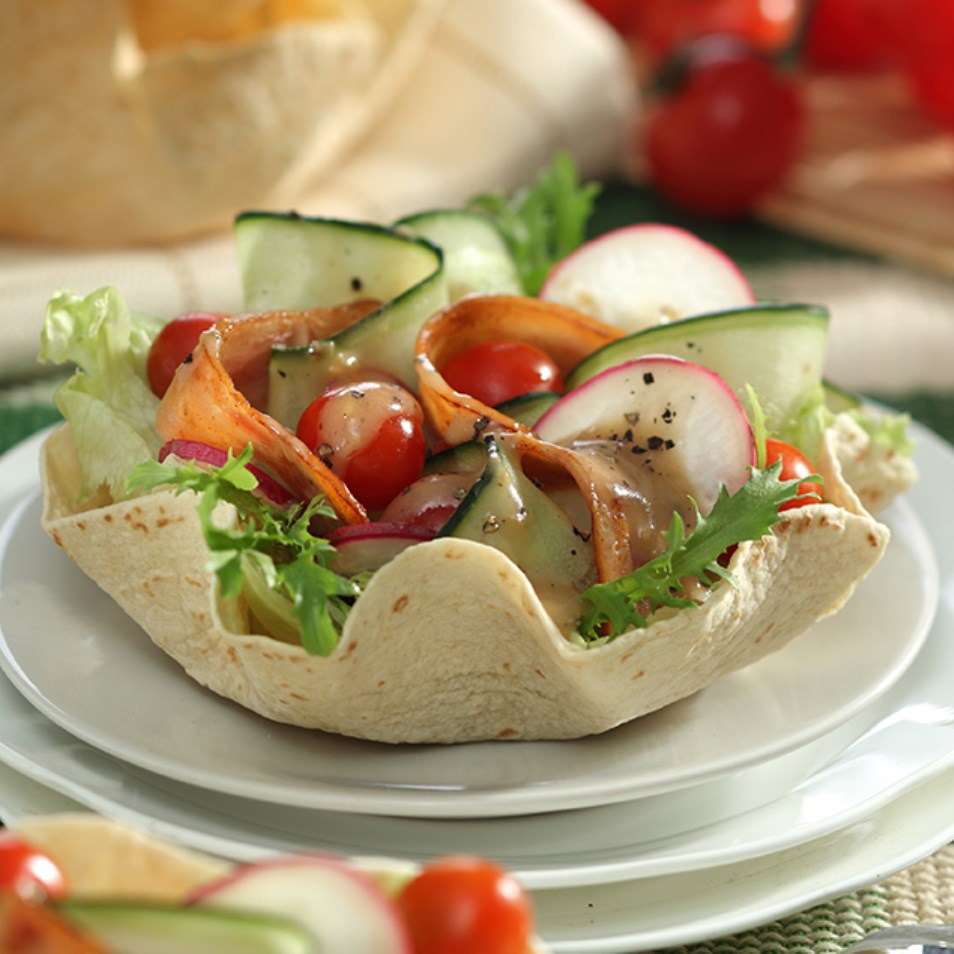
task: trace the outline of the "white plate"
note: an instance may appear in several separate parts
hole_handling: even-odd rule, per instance
[[[573,885],[565,889],[537,889],[532,892],[538,930],[557,954],[626,954],[701,941],[756,927],[881,880],[922,858],[954,838],[954,817],[950,809],[950,791],[954,783],[954,768],[891,802],[887,807],[848,828],[796,848],[751,861],[687,873],[601,885]],[[9,823],[37,814],[78,810],[82,807],[0,765],[0,816]]]
[[[801,756],[802,750],[738,775],[675,793],[573,811],[506,818],[468,819],[397,818],[317,811],[228,796],[167,779],[127,764],[73,737],[49,721],[0,677],[0,762],[102,814],[131,822],[172,840],[236,860],[251,860],[277,851],[322,850],[353,856],[380,854],[416,861],[459,850],[490,855],[514,870],[533,889],[608,883],[724,865],[787,849],[857,822],[913,787],[954,764],[954,686],[946,674],[954,670],[954,642],[943,635],[954,629],[954,614],[946,606],[912,667],[869,715],[876,723],[851,745],[836,736],[830,745],[841,752],[797,786],[785,761]],[[745,810],[761,787],[782,784],[789,779],[792,791],[761,807]],[[0,808],[14,814],[18,807],[0,792]],[[803,774],[808,768],[800,762],[793,771]],[[705,824],[721,814],[733,817]]]
[[[954,770],[949,770],[861,822],[830,837],[787,851],[734,865],[690,873],[605,885],[538,892],[533,895],[539,933],[557,954],[630,954],[719,938],[768,923],[880,881],[931,854],[954,838],[954,818],[950,795],[954,780]]]
[[[790,848],[853,824],[954,763],[954,685],[947,676],[954,664],[954,513],[940,507],[930,528],[938,549],[944,590],[938,613],[922,651],[898,683],[862,716],[874,726],[803,783],[769,805],[746,811],[754,791],[768,784],[763,776],[807,771],[807,764],[790,769],[788,761],[804,757],[804,748],[730,778],[656,798],[531,818],[470,820],[379,818],[287,808],[212,793],[144,772],[104,754],[52,725],[5,682],[0,682],[0,760],[103,813],[135,822],[175,840],[237,859],[257,857],[274,850],[320,848],[355,855],[377,852],[417,860],[451,850],[475,850],[491,854],[514,868],[529,885],[540,888],[608,882],[718,866]],[[920,510],[954,478],[954,452],[927,434],[922,439],[922,462],[929,468],[916,492]],[[732,819],[701,827],[719,813]],[[835,737],[828,743],[839,749],[846,741]],[[857,724],[843,727],[846,732],[859,731]]]
[[[454,746],[386,746],[273,724],[199,687],[166,656],[52,544],[39,527],[39,501],[35,494],[6,522],[0,543],[0,664],[16,686],[45,715],[91,745],[158,774],[217,792],[297,807],[376,814],[440,817],[489,816],[562,810],[656,795],[706,783],[781,757],[826,736],[864,711],[901,676],[922,644],[936,606],[937,568],[916,512],[904,501],[892,507],[887,518],[894,534],[887,555],[845,608],[779,653],[723,679],[697,695],[606,734],[568,742],[495,742]],[[23,468],[35,472],[36,441],[0,461],[0,486],[22,481]],[[782,793],[765,787],[765,798]]]

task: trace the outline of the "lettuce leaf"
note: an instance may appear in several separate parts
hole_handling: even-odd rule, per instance
[[[137,466],[129,478],[130,486],[151,490],[169,485],[178,493],[191,491],[199,495],[198,512],[210,558],[207,569],[217,575],[222,596],[231,599],[243,593],[254,613],[276,639],[299,642],[309,654],[327,656],[337,646],[339,632],[354,600],[359,596],[369,575],[347,578],[329,568],[336,550],[326,539],[310,533],[314,516],[333,517],[333,511],[320,496],[286,510],[278,510],[254,493],[258,479],[246,468],[252,458],[251,444],[238,457],[231,455],[223,466],[198,465],[193,461],[146,461]],[[221,501],[232,505],[240,516],[237,526],[220,526],[212,516]]]
[[[814,495],[798,493],[800,482],[819,482],[817,475],[804,481],[780,479],[781,460],[764,469],[753,467],[749,480],[731,497],[723,486],[710,514],[703,516],[697,509],[695,527],[687,534],[682,520],[676,512],[666,536],[668,547],[659,556],[617,580],[595,584],[583,593],[584,611],[578,631],[585,644],[598,644],[629,630],[647,626],[650,616],[662,607],[691,608],[697,605],[685,592],[687,578],[693,578],[707,587],[720,578],[734,584],[733,576],[718,560],[731,547],[745,540],[757,540],[769,533],[779,517],[779,506],[797,497]]]
[[[162,320],[132,313],[116,289],[107,286],[83,297],[66,290],[56,293],[48,304],[41,336],[40,362],[77,367],[75,373],[55,391],[54,402],[71,426],[82,470],[82,496],[90,496],[105,484],[115,500],[129,496],[124,483],[135,464],[154,457],[162,443],[154,423],[158,401],[146,381],[145,365],[150,344],[163,324]]]

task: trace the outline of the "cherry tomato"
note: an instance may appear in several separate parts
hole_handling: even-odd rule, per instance
[[[650,65],[658,64],[695,39],[716,34],[733,36],[746,41],[757,49],[768,52],[779,50],[793,37],[804,0],[657,0],[643,0],[631,14],[629,27],[633,35],[637,50],[648,59]]]
[[[423,432],[423,412],[415,397],[404,386],[377,380],[370,380],[327,389],[305,409],[297,424],[297,434],[347,485],[355,497],[369,510],[379,510],[421,475],[427,451],[426,439]]]
[[[949,59],[935,62],[928,61],[906,64],[903,68],[903,72],[915,99],[925,112],[935,120],[950,129],[954,129],[954,62]],[[953,47],[951,56],[954,57]]]
[[[865,0],[815,0],[806,34],[804,53],[807,63],[815,68],[850,72],[869,70],[884,64],[886,60],[885,49],[865,8]]]
[[[411,935],[413,954],[527,954],[532,930],[532,913],[529,899],[520,885],[513,877],[492,862],[469,856],[449,856],[430,864],[404,887],[395,900]]]
[[[620,33],[625,36],[631,31],[638,15],[637,9],[644,0],[586,0],[587,5],[597,13]]]
[[[472,396],[490,406],[496,406],[514,397],[537,391],[561,391],[563,387],[562,376],[556,363],[542,350],[530,344],[516,340],[496,339],[469,347],[452,358],[442,370],[443,377],[455,390]]]
[[[223,315],[207,312],[195,312],[182,315],[172,320],[163,327],[152,344],[147,359],[147,376],[151,389],[157,396],[162,397],[168,388],[178,367],[193,352],[201,333],[214,324]]]
[[[954,5],[948,0],[859,0],[864,9],[867,19],[882,45],[902,64],[917,65],[939,64],[950,58],[954,48]]]
[[[770,437],[766,441],[766,466],[770,466],[780,459],[783,465],[778,479],[785,480],[806,478],[817,473],[803,453],[792,445]],[[799,495],[812,494],[817,495],[802,499],[796,498],[788,501],[779,507],[780,511],[799,507],[811,503],[816,503],[823,499],[821,483],[805,482],[798,485],[797,490]]]
[[[64,876],[54,861],[46,854],[9,832],[5,832],[0,835],[0,890],[11,891],[26,900],[35,901],[47,898],[56,899],[66,897],[66,886]]]
[[[797,156],[802,138],[803,116],[801,99],[796,87],[765,58],[746,49],[724,50],[710,60],[702,43],[690,61],[684,81],[674,93],[658,102],[649,116],[645,132],[645,152],[651,176],[659,190],[677,204],[697,213],[726,217],[744,213],[784,179]]]

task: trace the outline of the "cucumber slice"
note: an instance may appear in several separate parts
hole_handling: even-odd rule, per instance
[[[296,310],[332,306],[360,299],[373,299],[385,302],[396,298],[442,269],[441,253],[429,242],[406,235],[381,225],[291,214],[260,212],[245,212],[236,218],[234,231],[245,306],[249,311]]]
[[[531,392],[511,399],[502,403],[497,409],[518,422],[532,428],[543,415],[560,398],[560,394],[553,392]]]
[[[173,906],[115,902],[88,902],[70,901],[57,905],[57,909],[64,917],[102,942],[112,954],[316,954],[317,946],[313,937],[304,927],[289,919],[251,912],[188,906]]]
[[[578,594],[596,581],[595,555],[587,533],[580,532],[563,509],[533,483],[523,471],[518,455],[507,441],[507,435],[486,436],[487,466],[439,534],[477,541],[501,551],[523,570],[553,617],[565,628],[574,626],[579,616]]]
[[[483,471],[487,462],[487,451],[485,445],[480,442],[467,442],[446,449],[429,457],[425,463],[423,471],[423,476],[448,473],[473,474]]]
[[[523,294],[517,267],[508,246],[493,221],[483,213],[469,210],[451,209],[428,211],[404,217],[395,223],[396,228],[429,240],[442,249],[449,296],[452,301],[471,293],[500,293]]]
[[[781,434],[815,398],[821,381],[826,354],[829,314],[823,307],[801,304],[761,304],[753,306],[691,317],[664,325],[655,326],[609,343],[586,358],[565,379],[568,391],[611,367],[649,354],[670,354],[695,362],[718,374],[736,393],[747,410],[751,412],[746,386],[754,389],[766,418],[766,425],[770,431]]]
[[[415,390],[414,344],[420,327],[430,315],[449,303],[441,251],[430,242],[381,226],[337,220],[265,213],[247,213],[237,218],[235,231],[246,306],[252,310],[301,309],[334,305],[363,298],[379,299],[384,304],[362,320],[327,339],[302,348],[274,348],[270,363],[268,413],[293,431],[302,412],[334,376],[355,366],[386,372]]]

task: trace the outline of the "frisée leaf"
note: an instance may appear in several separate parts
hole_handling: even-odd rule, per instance
[[[483,211],[494,219],[514,258],[525,295],[536,295],[554,264],[574,250],[582,243],[599,187],[596,183],[580,184],[572,155],[566,152],[558,152],[532,185],[509,197],[499,194],[482,194],[471,199],[470,206]]]
[[[708,587],[715,576],[734,584],[733,576],[718,560],[731,547],[745,540],[757,540],[768,534],[779,517],[778,509],[782,504],[799,496],[798,485],[807,481],[820,482],[820,477],[780,480],[781,463],[780,459],[767,469],[753,468],[749,480],[731,497],[723,486],[711,512],[705,517],[696,510],[696,524],[688,535],[682,518],[676,512],[666,535],[668,548],[657,557],[617,580],[596,584],[582,593],[585,608],[578,631],[586,643],[609,639],[631,629],[645,627],[650,616],[662,607],[686,608],[698,605],[686,595],[686,579],[695,579]]]
[[[216,574],[223,597],[236,597],[243,592],[249,568],[265,580],[276,600],[291,601],[291,613],[300,628],[301,645],[312,655],[328,655],[337,645],[340,628],[353,600],[361,593],[362,580],[341,576],[328,567],[335,550],[327,540],[310,532],[312,518],[335,516],[321,497],[280,510],[254,493],[258,480],[246,466],[252,459],[251,444],[239,456],[230,455],[221,467],[187,461],[147,461],[136,465],[127,482],[131,488],[153,489],[170,485],[178,493],[192,491],[199,495],[198,512],[204,537],[210,553],[207,569]],[[220,503],[232,504],[240,517],[235,524],[224,523],[214,515]]]

